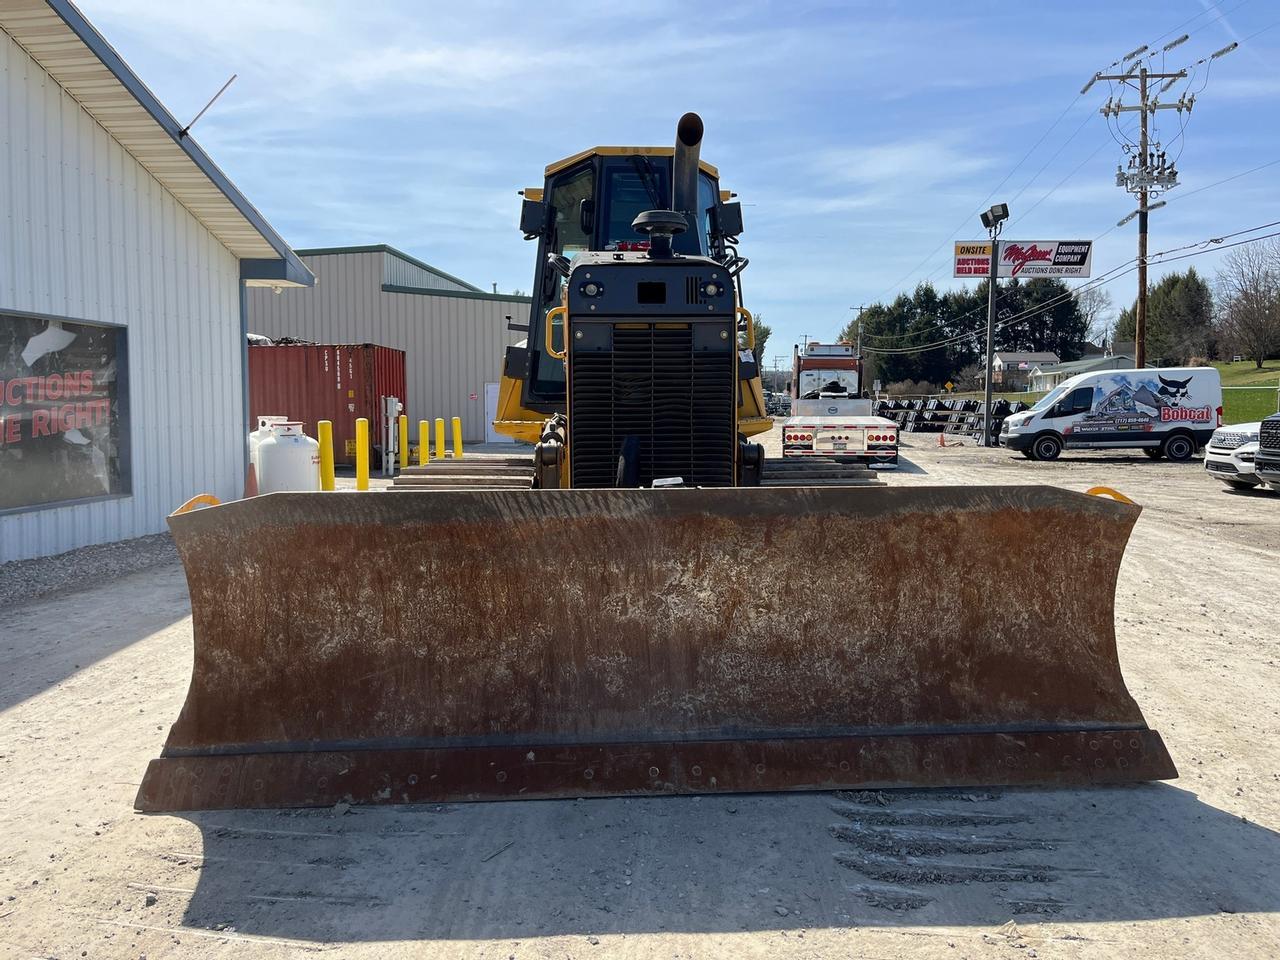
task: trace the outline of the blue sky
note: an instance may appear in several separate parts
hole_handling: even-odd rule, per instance
[[[1280,164],[1179,200],[1179,196],[1280,156],[1280,4],[1274,0],[1155,0],[1040,2],[695,3],[654,0],[631,4],[414,3],[407,0],[206,0],[80,0],[82,8],[178,118],[189,120],[233,72],[240,77],[194,130],[196,138],[294,247],[387,242],[486,288],[530,289],[534,250],[517,232],[519,187],[540,185],[544,164],[597,143],[668,144],[680,113],[696,109],[707,124],[703,153],[745,204],[746,302],[776,331],[768,354],[787,353],[801,335],[830,340],[857,304],[872,303],[929,277],[942,288],[969,282],[950,279],[950,241],[981,236],[975,212],[988,200],[1011,204],[1006,239],[1094,239],[1134,207],[1113,179],[1122,151],[1097,110],[1109,92],[1103,83],[1077,98],[1086,78],[1139,44],[1192,34],[1164,63],[1173,70],[1240,39],[1241,48],[1190,78],[1197,104],[1175,146],[1182,182],[1152,219],[1153,252],[1280,218]],[[1135,224],[1102,236],[1095,253],[1094,276],[1135,256]],[[1136,282],[1132,273],[1107,287],[1119,305],[1132,301]],[[1162,140],[1178,135],[1177,113],[1159,115]],[[1213,254],[1174,266],[1214,269]]]

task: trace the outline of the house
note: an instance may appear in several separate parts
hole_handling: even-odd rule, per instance
[[[1070,377],[1080,374],[1113,369],[1130,369],[1134,367],[1133,356],[1121,355],[1095,356],[1075,361],[1053,364],[1037,364],[1029,373],[1029,391],[1049,391]]]
[[[1038,364],[1055,364],[1059,362],[1058,356],[1051,352],[1025,352],[999,351],[992,356],[992,384],[1007,392],[1023,391],[1027,389],[1031,370]]]

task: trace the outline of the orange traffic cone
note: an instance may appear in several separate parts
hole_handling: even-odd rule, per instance
[[[938,446],[944,448],[948,445],[945,440],[945,434],[940,432],[938,435]]]

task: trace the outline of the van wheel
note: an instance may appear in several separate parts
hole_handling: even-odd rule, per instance
[[[1033,461],[1037,459],[1034,451],[1031,447],[1022,451],[1022,456],[1027,459]]]
[[[1045,461],[1052,461],[1057,459],[1063,448],[1063,443],[1055,434],[1048,433],[1037,436],[1032,446],[1032,450],[1035,459]]]
[[[1163,444],[1162,451],[1165,457],[1174,462],[1184,462],[1191,459],[1195,451],[1195,443],[1189,435],[1182,433],[1177,433],[1167,437]]]
[[[1162,449],[1158,447],[1148,447],[1143,449],[1144,454],[1149,458],[1153,460],[1157,460],[1163,457],[1164,454]]]

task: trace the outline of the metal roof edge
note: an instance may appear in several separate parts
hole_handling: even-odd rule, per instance
[[[391,284],[381,284],[381,292],[428,296],[436,296],[527,304],[532,304],[532,297],[512,294],[497,294],[480,291],[462,291],[442,289],[413,287]]]
[[[548,177],[592,156],[656,156],[665,157],[674,155],[674,146],[616,146],[598,145],[586,149],[547,165],[544,169],[544,177]],[[718,181],[720,177],[718,168],[704,160],[699,159],[699,169]]]
[[[377,252],[391,255],[442,278],[466,287],[468,291],[483,293],[482,289],[458,277],[431,265],[388,244],[358,245],[301,249],[294,251],[300,256],[312,256],[335,255]]]
[[[290,247],[246,197],[234,185],[226,175],[191,137],[181,135],[181,125],[96,28],[88,21],[71,0],[46,0],[48,5],[175,142],[201,171],[280,256],[286,265],[283,272],[292,277],[306,278],[299,285],[310,286],[315,278]],[[299,283],[299,280],[286,280],[285,283]]]

